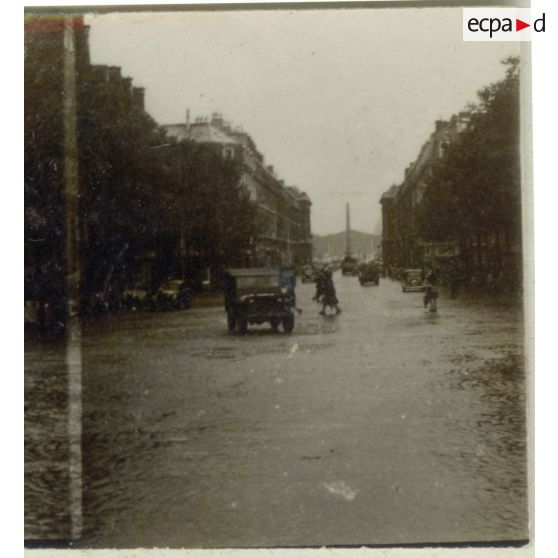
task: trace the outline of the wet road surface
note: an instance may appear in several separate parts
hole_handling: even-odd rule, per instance
[[[525,411],[522,316],[519,310],[508,305],[489,305],[473,300],[440,298],[438,315],[423,312],[420,293],[402,293],[398,283],[383,279],[379,286],[360,287],[356,278],[336,275],[335,281],[343,313],[336,317],[318,316],[319,306],[311,301],[314,285],[297,286],[297,303],[303,310],[291,335],[271,333],[269,326],[252,326],[247,335],[228,335],[222,306],[201,306],[175,313],[134,313],[98,318],[84,323],[83,357],[84,399],[84,532],[81,547],[229,547],[386,544],[516,540],[527,538]],[[26,365],[32,370],[45,364],[40,344],[29,342]],[[25,520],[40,522],[47,510],[35,504],[36,513]],[[40,503],[42,494],[31,487],[29,502]]]

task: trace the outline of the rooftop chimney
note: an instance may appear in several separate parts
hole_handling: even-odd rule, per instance
[[[120,82],[121,78],[121,68],[117,66],[109,66],[107,69],[108,76],[108,80],[113,83],[117,83]]]
[[[214,112],[212,115],[211,120],[211,124],[221,128],[224,124],[224,122],[222,114],[218,112]]]
[[[145,88],[141,87],[133,87],[132,90],[132,97],[134,106],[141,110],[144,110],[144,102]]]
[[[132,78],[128,77],[124,78],[123,78],[122,82],[124,91],[127,96],[129,102],[133,100],[132,93]]]

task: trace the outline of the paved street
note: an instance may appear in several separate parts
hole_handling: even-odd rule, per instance
[[[402,293],[399,283],[384,278],[378,286],[360,287],[356,278],[334,276],[343,313],[336,317],[320,317],[318,305],[311,301],[314,285],[297,285],[298,303],[302,310],[292,335],[270,333],[269,327],[252,327],[246,336],[228,335],[223,307],[200,304],[188,311],[165,313],[132,313],[92,320],[84,324],[84,411],[85,529],[82,547],[226,547],[420,543],[522,539],[527,538],[524,396],[521,312],[507,305],[488,305],[463,298],[453,301],[442,295],[437,316],[423,312],[420,293]],[[40,358],[40,350],[28,343],[28,366]]]

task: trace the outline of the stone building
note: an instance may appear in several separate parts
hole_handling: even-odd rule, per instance
[[[233,127],[218,113],[214,113],[210,119],[198,117],[191,123],[188,116],[185,123],[162,125],[168,135],[179,141],[192,141],[218,149],[224,158],[237,160],[242,170],[240,183],[257,205],[261,223],[261,232],[255,241],[254,256],[254,265],[290,265],[299,266],[312,262],[312,238],[310,222],[310,214],[311,202],[308,196],[295,187],[286,185],[276,174],[272,166],[265,164],[264,157],[258,150],[251,137],[239,127]]]
[[[454,243],[437,243],[425,242],[420,233],[420,207],[426,189],[433,164],[442,157],[447,147],[467,125],[467,113],[459,113],[447,121],[438,120],[435,124],[435,129],[428,139],[423,145],[416,160],[406,168],[403,182],[399,185],[394,185],[381,195],[380,201],[382,208],[382,250],[384,267],[394,267],[415,268],[430,263],[440,264],[459,255],[459,247]]]
[[[398,215],[396,202],[399,186],[393,185],[390,189],[383,193],[380,199],[382,207],[382,255],[383,263],[385,268],[391,268],[399,266],[399,246],[398,223]]]

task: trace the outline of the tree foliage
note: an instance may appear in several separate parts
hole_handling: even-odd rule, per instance
[[[103,283],[132,266],[134,258],[154,247],[158,221],[162,208],[160,193],[167,191],[170,178],[169,174],[157,156],[155,148],[164,141],[164,136],[155,123],[140,106],[132,102],[131,91],[118,82],[101,79],[89,68],[84,68],[79,80],[78,135],[82,240],[82,261],[85,272],[86,289],[95,290],[103,287]]]
[[[214,148],[190,142],[171,143],[166,156],[170,167],[174,166],[174,178],[166,196],[165,218],[167,226],[178,228],[184,235],[189,253],[197,254],[207,267],[219,267],[236,264],[249,247],[252,240],[259,232],[256,207],[240,185],[241,167],[236,160],[223,158],[218,147]]]
[[[478,103],[469,108],[469,122],[465,130],[458,135],[456,140],[450,143],[445,154],[433,167],[423,199],[421,215],[421,227],[424,238],[431,240],[456,240],[470,237],[475,234],[505,230],[517,235],[520,230],[520,174],[519,161],[520,145],[519,100],[519,62],[517,58],[508,58],[503,62],[507,67],[505,78],[485,88],[478,92]]]
[[[179,256],[181,240],[185,240],[192,265],[219,267],[235,263],[249,247],[251,240],[257,233],[255,206],[239,186],[240,168],[237,162],[225,159],[212,147],[187,142],[177,143],[166,137],[163,131],[138,104],[133,102],[130,83],[87,63],[80,63],[77,75],[78,134],[82,279],[82,292],[93,291],[106,287],[107,280],[120,275],[120,283],[130,280],[135,258],[145,253],[163,251],[171,259]],[[63,192],[63,128],[62,111],[63,89],[63,54],[61,33],[26,33],[25,68],[25,217],[26,265],[40,273],[49,268],[44,283],[63,282],[64,199]],[[171,261],[161,273],[176,269],[176,261]]]
[[[26,28],[25,40],[24,101],[24,227],[25,234],[26,297],[36,297],[40,293],[49,298],[59,298],[63,296],[63,249],[64,233],[62,117],[63,85],[61,80],[63,55],[60,34],[49,32],[28,33]]]

